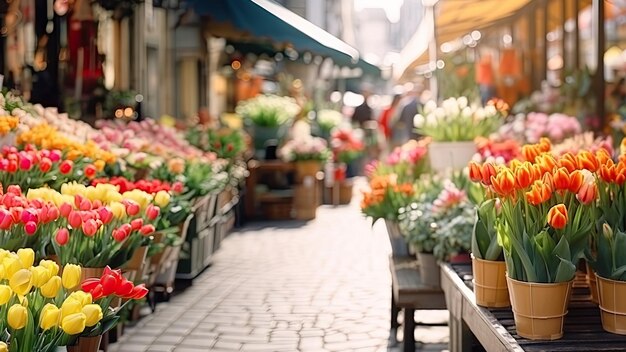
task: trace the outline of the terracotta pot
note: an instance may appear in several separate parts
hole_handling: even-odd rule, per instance
[[[589,288],[591,295],[591,301],[596,304],[600,303],[599,302],[598,286],[597,284],[596,275],[594,271],[588,263],[587,264],[587,280],[589,287]]]
[[[81,337],[77,339],[76,345],[66,347],[68,352],[98,352],[99,350],[100,344],[102,337],[101,335],[93,337]]]
[[[419,270],[421,278],[422,283],[425,285],[437,288],[441,286],[440,269],[436,258],[433,254],[418,252],[417,257],[419,265]]]
[[[309,160],[305,161],[298,161],[294,163],[295,171],[295,184],[303,184],[305,177],[312,177],[315,181],[315,176],[321,169],[321,162],[314,160]]]
[[[506,278],[506,263],[503,261],[491,261],[479,259],[472,256],[472,262],[474,291],[477,305],[492,308],[510,307],[510,301]]]
[[[626,282],[613,280],[604,278],[596,274],[599,297],[599,306],[601,310],[601,319],[604,330],[615,334],[626,335],[626,300],[623,298],[626,297]]]
[[[460,170],[466,167],[476,152],[476,147],[473,141],[466,141],[462,142],[431,142],[429,145],[429,157],[432,170],[440,173],[452,170]]]
[[[507,280],[511,303],[518,335],[531,340],[554,340],[563,337],[563,323],[571,295],[572,281],[560,283],[533,283],[514,280],[507,276]]]

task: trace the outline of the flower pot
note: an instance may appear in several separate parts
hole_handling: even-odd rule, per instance
[[[626,282],[613,280],[604,278],[596,274],[599,297],[599,305],[601,312],[602,327],[607,331],[615,334],[626,335],[626,300],[623,298],[626,297]]]
[[[352,200],[353,190],[353,182],[349,180],[344,180],[339,183],[339,204],[342,205],[350,204],[351,200]]]
[[[533,340],[554,340],[563,337],[563,323],[571,295],[572,281],[560,283],[536,283],[524,282],[512,279],[507,276],[507,281],[514,318],[516,326],[517,334],[525,338]]]
[[[591,267],[588,262],[586,263],[587,267],[587,279],[591,296],[591,300],[593,303],[598,304],[599,302],[599,298],[597,282],[596,275],[594,271]]]
[[[480,259],[473,256],[472,257],[473,282],[476,304],[478,305],[490,308],[498,308],[510,306],[510,301],[506,278],[506,263],[503,261],[492,261]]]
[[[476,147],[473,141],[465,141],[463,142],[433,142],[429,144],[429,154],[431,169],[437,172],[445,172],[451,170],[459,170],[466,167],[476,152]]]
[[[315,219],[316,215],[316,211],[318,206],[316,196],[316,188],[314,184],[309,186],[303,185],[294,186],[294,205],[295,219],[300,220],[311,220]]]
[[[71,346],[67,346],[67,352],[99,352],[100,343],[102,338],[102,334],[98,336],[90,337],[79,337],[75,345]]]
[[[419,265],[419,269],[421,280],[424,285],[437,288],[441,286],[440,269],[436,257],[432,254],[428,253],[418,252],[417,257]]]
[[[270,127],[256,126],[255,124],[253,133],[254,135],[254,146],[256,150],[265,150],[267,141],[272,140],[278,140],[279,136],[280,128],[279,126]]]
[[[392,220],[387,220],[386,218],[385,222],[392,249],[392,256],[397,257],[408,256],[409,254],[407,242],[401,233],[397,222]]]
[[[302,184],[307,177],[311,177],[315,183],[315,177],[317,173],[321,170],[321,165],[320,161],[314,160],[308,160],[304,161],[297,161],[294,163],[295,171],[295,184]]]

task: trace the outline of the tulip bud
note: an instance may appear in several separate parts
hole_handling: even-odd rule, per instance
[[[73,162],[70,160],[65,160],[60,164],[59,168],[60,172],[64,175],[66,175],[72,172],[73,166]]]
[[[126,204],[126,213],[130,216],[134,216],[138,214],[140,210],[140,205],[134,202],[130,201]]]
[[[6,276],[6,278],[10,278],[18,271],[23,268],[21,263],[17,255],[9,255],[3,259],[3,263],[2,263],[5,270]]]
[[[604,237],[608,240],[612,240],[613,236],[613,229],[606,223],[604,223],[602,227],[603,229],[603,233]]]
[[[161,190],[162,191],[157,192],[154,199],[156,205],[157,205],[162,208],[167,206],[169,204],[170,200],[170,196],[169,192]]]
[[[63,267],[62,282],[63,286],[67,289],[72,289],[76,287],[80,284],[82,272],[80,266],[71,264],[68,264]]]
[[[71,205],[68,203],[64,203],[59,207],[60,215],[66,218],[68,218],[70,214],[73,209],[72,205]]]
[[[96,233],[98,231],[99,227],[96,221],[92,219],[89,219],[82,224],[82,229],[84,233],[87,237],[93,237]]]
[[[61,246],[63,246],[67,244],[69,240],[69,231],[65,228],[60,228],[57,232],[55,236],[55,239],[57,243]]]
[[[180,182],[175,182],[172,186],[172,191],[175,193],[182,193],[184,189],[184,188],[183,184]]]
[[[143,220],[142,218],[138,218],[131,221],[130,225],[132,230],[135,231],[140,230],[143,225]]]
[[[88,327],[91,327],[97,324],[102,320],[103,316],[102,310],[100,306],[97,304],[88,304],[83,307],[82,312],[86,317],[86,321],[85,325]]]
[[[128,236],[125,232],[119,229],[115,229],[112,233],[112,236],[116,242],[123,242]]]
[[[41,295],[47,298],[55,298],[57,295],[59,290],[60,290],[62,283],[62,281],[60,277],[55,275],[51,277],[49,281],[40,288]]]
[[[42,308],[40,317],[40,321],[39,325],[42,330],[46,331],[57,326],[59,322],[61,314],[60,309],[52,303],[48,303]]]
[[[140,232],[143,236],[147,236],[152,234],[155,232],[155,228],[152,224],[148,224],[141,227]]]
[[[55,206],[51,206],[48,210],[46,218],[46,222],[50,222],[55,221],[59,218],[60,213],[58,208]]]
[[[31,267],[30,269],[32,276],[32,281],[33,285],[37,288],[39,288],[46,284],[50,279],[52,275],[50,273],[47,268],[46,268],[42,266],[37,266],[35,267]]]
[[[51,276],[53,276],[57,275],[59,271],[59,267],[57,263],[53,261],[49,260],[41,260],[39,265],[46,268],[49,272]]]
[[[19,269],[15,274],[10,277],[9,281],[9,285],[13,292],[19,295],[23,296],[30,292],[33,285],[32,280],[32,273],[27,269]]]
[[[160,208],[156,206],[150,205],[149,205],[146,210],[146,216],[147,216],[149,220],[153,221],[156,220],[160,213]]]
[[[34,222],[31,221],[27,223],[24,226],[25,233],[30,236],[34,235],[36,233],[37,229],[37,224]]]
[[[17,251],[17,255],[23,268],[29,268],[33,266],[35,255],[34,251],[30,248],[22,248]]]
[[[90,200],[85,198],[81,200],[79,204],[79,209],[83,211],[88,211],[92,209],[92,203],[89,201]]]
[[[107,207],[102,207],[98,209],[98,211],[99,217],[103,224],[107,224],[111,222],[113,218],[114,215],[112,211]]]
[[[82,312],[78,312],[70,315],[65,316],[62,318],[61,327],[64,332],[69,335],[76,335],[81,333],[84,331],[86,324],[86,316]]]
[[[12,329],[17,330],[23,329],[26,325],[28,319],[28,315],[27,308],[19,304],[15,304],[9,308],[7,315],[7,320],[8,324]]]
[[[22,171],[26,171],[30,170],[32,166],[32,162],[30,158],[28,157],[24,157],[20,158],[20,165],[19,163],[20,168]]]
[[[10,287],[6,285],[0,285],[0,305],[5,305],[10,299],[13,293]]]
[[[49,158],[45,157],[40,161],[39,166],[40,171],[45,173],[49,171],[50,170],[52,166],[52,162]]]
[[[568,214],[566,206],[563,204],[557,204],[550,209],[547,217],[547,221],[549,225],[556,229],[562,229],[566,227],[568,220]]]
[[[68,221],[70,225],[73,229],[77,229],[81,227],[82,221],[81,215],[77,212],[75,211],[71,211],[68,217]]]

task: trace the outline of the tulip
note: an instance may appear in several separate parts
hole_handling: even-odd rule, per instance
[[[525,160],[531,162],[535,162],[535,160],[540,153],[539,149],[534,145],[523,145],[521,151],[523,156]]]
[[[61,246],[63,246],[67,244],[69,240],[69,233],[68,229],[64,228],[59,228],[61,229],[58,229],[56,234],[55,237],[56,242]]]
[[[37,224],[34,222],[31,221],[27,223],[24,226],[25,233],[30,236],[34,235],[36,233],[37,229]]]
[[[146,216],[147,216],[149,220],[153,221],[157,219],[160,214],[160,208],[156,206],[150,205],[149,205],[146,210]]]
[[[82,221],[81,215],[77,212],[75,211],[71,211],[68,217],[68,221],[70,225],[73,229],[77,229],[81,227]]]
[[[16,253],[23,268],[29,268],[33,266],[35,255],[34,251],[30,248],[21,248],[23,249],[19,249]]]
[[[52,162],[49,158],[45,157],[40,161],[39,166],[40,171],[44,173],[48,172],[51,168],[52,166]]]
[[[112,202],[108,204],[114,216],[114,217],[118,219],[123,217],[126,216],[126,210],[124,205],[119,202]]]
[[[68,203],[64,203],[59,207],[60,215],[66,218],[68,218],[70,214],[73,209],[72,205],[71,205]]]
[[[130,201],[126,204],[126,213],[130,216],[134,216],[138,214],[140,210],[140,206],[136,202]]]
[[[613,230],[607,223],[603,223],[603,227],[602,232],[604,237],[608,240],[612,240],[613,236]]]
[[[585,169],[591,172],[596,172],[600,166],[599,162],[595,155],[589,151],[583,150],[578,153],[578,163],[579,169]]]
[[[563,229],[567,225],[568,219],[568,214],[566,206],[563,204],[557,204],[550,209],[547,217],[547,221],[549,225],[556,229]]]
[[[130,296],[125,298],[139,299],[143,298],[147,295],[149,291],[145,286],[144,284],[140,284],[140,285],[134,287],[134,288]]]
[[[570,184],[570,175],[566,168],[562,167],[554,171],[553,176],[553,185],[556,190],[565,190],[569,188]]]
[[[6,278],[11,278],[15,273],[21,269],[22,269],[22,265],[17,255],[10,255],[4,258],[2,263],[5,270]]]
[[[526,200],[532,205],[538,205],[543,203],[549,200],[552,194],[552,191],[549,186],[545,184],[538,180],[533,185],[530,191],[526,192]]]
[[[103,224],[107,224],[111,222],[113,218],[114,215],[110,208],[106,207],[101,207],[99,208],[98,209],[98,213],[99,217]]]
[[[82,272],[80,266],[71,264],[68,264],[63,267],[62,282],[63,286],[67,289],[72,289],[76,287],[80,284]]]
[[[26,157],[22,157],[20,160],[20,164],[19,165],[21,170],[23,171],[27,171],[31,169],[32,165],[32,161],[30,158]]]
[[[162,208],[167,206],[169,203],[171,198],[169,192],[161,190],[162,191],[157,192],[154,199],[156,205],[157,205]]]
[[[96,168],[93,164],[90,164],[86,166],[84,171],[85,175],[88,179],[93,179],[96,175],[98,170]]]
[[[491,180],[493,189],[497,193],[502,196],[506,196],[510,194],[515,190],[515,186],[516,182],[512,172],[507,168],[503,168],[498,172],[496,176],[492,176]]]
[[[96,221],[92,219],[90,219],[82,223],[82,229],[84,233],[87,237],[93,237],[96,233],[98,231],[99,227]]]
[[[152,224],[148,224],[141,227],[140,232],[143,236],[148,236],[154,233],[155,232],[155,228]]]
[[[61,151],[59,150],[53,150],[51,151],[50,152],[49,157],[52,162],[56,162],[60,160],[62,155]]]
[[[48,210],[46,218],[46,222],[50,222],[55,221],[59,218],[60,213],[58,208],[56,206],[52,206],[48,208]]]
[[[55,327],[58,325],[61,314],[60,309],[52,303],[48,303],[42,307],[39,325],[41,329],[45,331]]]
[[[81,333],[84,331],[86,324],[86,320],[87,318],[84,313],[78,312],[73,314],[69,315],[63,317],[61,323],[61,327],[64,332],[69,335],[76,335]]]
[[[576,196],[579,201],[583,204],[587,205],[592,203],[596,199],[598,194],[598,190],[597,186],[595,182],[587,182],[582,185]]]
[[[539,167],[542,172],[542,173],[546,173],[551,172],[553,171],[557,164],[557,162],[555,158],[550,154],[545,153],[540,155],[536,158],[536,163]]]
[[[37,266],[35,267],[31,267],[30,269],[32,276],[32,280],[33,286],[39,288],[46,284],[50,279],[52,276],[50,272],[48,269],[42,266]]]
[[[123,279],[118,285],[116,289],[115,290],[115,294],[119,296],[124,297],[131,295],[134,288],[134,284],[130,281]]]
[[[102,310],[100,306],[97,304],[89,304],[85,306],[84,306],[81,313],[85,314],[86,318],[86,323],[85,323],[87,327],[91,327],[97,324],[102,320],[103,316]]]
[[[124,232],[124,231],[117,229],[116,229],[112,231],[112,235],[113,239],[117,242],[123,242],[129,235]]]
[[[473,161],[471,162],[470,162],[468,166],[469,170],[469,178],[474,182],[478,182],[482,181],[481,166],[477,163]]]
[[[57,275],[59,271],[59,267],[57,263],[53,261],[49,260],[41,260],[39,264],[41,266],[45,268],[49,271],[50,275],[53,276]]]
[[[38,220],[35,209],[25,209],[20,215],[20,221],[25,224],[29,222],[37,222]]]
[[[574,193],[578,193],[585,180],[584,181],[585,178],[583,172],[579,170],[574,170],[570,175],[569,180],[569,184],[567,188],[570,192]]]
[[[13,293],[13,292],[9,286],[5,285],[0,285],[0,305],[3,305],[7,303],[10,299]]]
[[[518,167],[515,171],[515,177],[517,188],[524,189],[530,186],[534,182],[533,175],[532,166],[529,162],[525,162]]]
[[[26,269],[19,269],[15,274],[10,277],[9,281],[9,285],[13,292],[19,295],[23,296],[30,292],[33,285],[32,278],[32,274],[30,270]]]
[[[27,308],[19,304],[15,304],[9,308],[7,315],[7,320],[8,324],[11,328],[15,330],[19,330],[25,327],[27,323],[28,319],[28,315]]]
[[[176,193],[182,193],[184,189],[184,187],[182,183],[180,182],[175,182],[172,186],[172,191]]]
[[[135,231],[140,230],[143,225],[143,220],[142,218],[138,218],[131,221],[130,225],[132,230]]]
[[[494,177],[497,173],[495,167],[492,163],[487,162],[482,165],[481,176],[482,174],[482,181],[483,185],[488,186],[492,185],[492,184],[491,180],[493,175]]]
[[[570,173],[578,169],[578,162],[576,158],[572,153],[568,152],[563,155],[559,158],[559,163],[560,167],[564,167]]]
[[[65,175],[70,174],[68,173],[72,172],[73,166],[73,162],[70,160],[65,160],[60,164],[59,168],[60,172]]]
[[[12,160],[8,163],[7,167],[7,171],[10,173],[15,173],[18,169],[18,165],[16,161]]]
[[[8,345],[4,342],[0,341],[0,352],[6,352],[10,351],[8,349]]]
[[[68,297],[68,299],[73,299],[81,303],[82,308],[86,305],[91,304],[93,303],[92,296],[88,293],[81,291],[76,291],[71,293]]]
[[[97,171],[103,171],[106,165],[106,163],[102,160],[96,160],[94,163],[94,165]]]
[[[57,277],[56,275],[51,277],[49,281],[40,288],[41,295],[47,298],[55,298],[57,295],[62,285],[62,280],[58,275]]]
[[[61,306],[61,315],[62,319],[68,316],[81,312],[83,306],[82,301],[76,299],[72,297],[73,298],[67,297]]]
[[[78,208],[83,211],[88,211],[92,209],[92,203],[88,200],[90,199],[81,199],[79,204]]]
[[[0,229],[4,230],[8,230],[12,225],[13,223],[13,219],[11,214],[8,210],[4,209],[0,209]]]

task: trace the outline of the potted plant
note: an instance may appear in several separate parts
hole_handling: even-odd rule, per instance
[[[445,99],[440,107],[433,101],[427,102],[421,112],[414,117],[414,124],[418,133],[429,137],[432,141],[429,146],[429,154],[432,170],[442,172],[450,169],[457,170],[464,168],[476,152],[476,148],[473,141],[476,137],[481,136],[485,137],[496,131],[502,123],[502,117],[508,107],[492,102],[483,108],[470,105],[466,97]]]
[[[567,311],[573,279],[576,272],[576,265],[583,254],[595,221],[593,208],[597,193],[597,187],[589,168],[594,165],[595,156],[588,152],[581,152],[571,165],[568,160],[557,158],[548,153],[551,144],[544,138],[538,145],[524,145],[522,152],[527,162],[513,162],[507,167],[487,168],[492,175],[482,175],[490,181],[489,190],[499,198],[501,203],[501,221],[497,222],[498,241],[503,248],[507,272],[507,281],[518,335],[530,339],[559,339],[563,334],[563,321]]]
[[[506,266],[501,247],[497,240],[497,223],[499,215],[499,198],[489,198],[479,203],[476,209],[476,219],[472,234],[471,250],[472,254],[473,285],[477,305],[496,308],[510,306],[510,302],[506,279]],[[472,162],[469,166],[469,176],[472,181],[488,185],[491,181],[483,177],[482,167]],[[484,173],[486,177],[490,174],[490,170],[486,169]],[[484,164],[486,168],[491,168],[492,164]]]
[[[239,102],[236,108],[237,113],[245,118],[248,123],[252,125],[254,138],[254,147],[258,150],[264,150],[266,141],[273,139],[279,139],[281,136],[280,132],[281,127],[285,125],[290,121],[300,112],[300,107],[293,98],[274,95],[259,95],[257,97]]]
[[[347,173],[347,166],[362,156],[364,149],[364,145],[353,129],[336,129],[332,134],[331,143],[330,143],[332,150],[335,163],[335,176],[334,181],[339,184],[339,204],[348,204],[352,198],[352,183],[346,179]]]
[[[328,159],[330,155],[330,151],[328,150],[326,140],[308,135],[298,137],[290,140],[279,149],[279,156],[286,161],[295,163],[296,184],[302,184],[305,177],[315,177],[315,174],[321,169],[322,163]]]
[[[338,127],[343,121],[343,115],[339,111],[328,109],[319,110],[316,117],[317,125],[319,129],[321,137],[327,140],[331,138],[331,134],[334,128]]]

